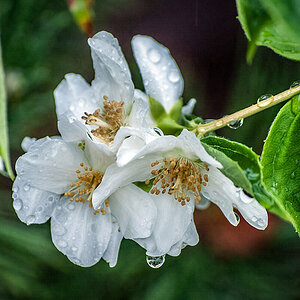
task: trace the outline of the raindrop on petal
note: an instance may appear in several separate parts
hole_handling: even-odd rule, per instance
[[[64,240],[59,240],[58,242],[58,246],[63,248],[67,247],[68,243]]]
[[[264,107],[268,106],[271,102],[273,102],[274,97],[273,99],[272,97],[274,96],[271,94],[265,94],[258,98],[257,103],[258,106],[260,107]],[[269,99],[268,101],[264,101],[268,99]]]
[[[159,268],[164,264],[165,260],[165,255],[156,257],[148,256],[146,254],[146,260],[148,265],[152,268]]]
[[[228,124],[227,126],[232,129],[237,129],[243,125],[243,119],[239,119],[235,120]]]
[[[178,82],[180,78],[177,72],[172,72],[168,74],[168,78],[170,82],[174,83]]]
[[[29,185],[24,185],[24,189],[25,191],[29,191],[30,188]]]
[[[13,202],[13,206],[16,211],[20,211],[18,210],[22,209],[23,203],[21,200],[17,199]]]
[[[155,49],[151,48],[152,49],[149,49],[148,53],[148,57],[151,61],[151,62],[156,64],[157,63],[160,61],[161,57],[160,53]]]

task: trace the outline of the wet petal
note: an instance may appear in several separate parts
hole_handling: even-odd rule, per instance
[[[24,152],[28,152],[28,151],[31,146],[32,145],[36,142],[36,138],[25,137],[22,142],[21,145],[21,146],[24,151]]]
[[[62,82],[58,86],[55,90],[54,94],[58,119],[60,119],[60,116],[66,113],[70,113],[74,115],[79,121],[83,115],[85,111],[92,113],[99,107],[98,99],[95,97],[94,92],[90,85],[79,75],[73,74],[67,74]],[[85,121],[80,121],[83,123]]]
[[[60,195],[35,188],[31,186],[24,180],[18,175],[13,186],[13,206],[20,220],[28,225],[33,223],[38,224],[44,223],[50,218],[55,207],[60,197]]]
[[[105,215],[99,213],[95,215],[93,209],[86,203],[71,203],[66,197],[62,197],[55,209],[51,219],[51,229],[52,239],[57,249],[67,256],[69,260],[78,265],[85,267],[91,266],[97,263],[101,258],[107,249],[111,236],[112,229],[111,216],[109,212]]]
[[[147,255],[152,256],[160,256],[165,254],[169,252],[173,246],[182,240],[190,224],[193,219],[193,215],[194,205],[193,201],[188,202],[187,205],[183,206],[171,196],[167,195],[160,195],[156,196],[152,196],[157,207],[157,220],[152,234],[149,238],[143,239],[134,240],[147,250]]]
[[[87,162],[80,147],[73,144],[67,143],[60,139],[55,139],[45,138],[35,142],[35,144],[30,147],[29,151],[23,155],[17,160],[16,167],[17,174],[21,176],[25,180],[32,186],[47,191],[59,194],[64,193],[68,188],[70,183],[77,180],[77,175],[75,171],[79,168],[81,161],[86,165]]]
[[[108,32],[103,31],[98,33],[88,40],[88,43],[91,48],[93,63],[95,71],[95,78],[92,85],[98,98],[102,98],[105,94],[111,100],[124,101],[126,110],[131,106],[133,98],[134,89],[129,69],[126,61],[117,40]]]
[[[199,237],[193,220],[188,227],[182,239],[174,245],[173,245],[168,253],[169,255],[174,256],[179,256],[181,252],[181,250],[187,246],[187,245],[191,246],[195,246],[199,241]]]
[[[110,240],[107,248],[104,254],[103,255],[103,259],[108,263],[110,267],[114,267],[117,263],[119,250],[120,246],[123,236],[119,228],[119,227],[118,223],[114,220],[112,222],[112,231]]]
[[[109,197],[109,203],[112,213],[116,218],[120,226],[121,231],[124,237],[129,239],[138,238],[144,238],[149,236],[152,232],[154,224],[156,220],[157,212],[156,207],[154,203],[149,194],[144,191],[133,184],[130,184],[118,190]]]
[[[138,35],[132,39],[132,44],[133,52],[143,78],[146,93],[157,100],[160,101],[168,112],[175,102],[181,97],[183,89],[183,80],[178,67],[171,55],[168,49],[150,37]]]

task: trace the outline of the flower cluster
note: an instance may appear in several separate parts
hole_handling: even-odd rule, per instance
[[[163,264],[165,254],[177,256],[186,245],[196,245],[199,239],[193,220],[194,207],[206,208],[211,201],[220,208],[230,223],[235,226],[239,223],[233,209],[237,209],[249,224],[263,230],[267,225],[267,212],[255,199],[249,197],[220,171],[222,165],[208,154],[195,134],[185,129],[177,136],[163,134],[151,116],[148,97],[156,98],[168,113],[182,95],[183,82],[179,69],[167,49],[148,36],[135,36],[132,41],[133,52],[143,78],[145,93],[134,88],[128,66],[116,39],[108,32],[101,32],[88,40],[95,70],[95,78],[90,85],[80,75],[68,74],[54,91],[60,136],[36,140],[25,138],[22,145],[26,153],[19,158],[16,164],[17,177],[13,187],[14,208],[19,218],[28,225],[34,223],[41,224],[51,219],[52,240],[56,247],[74,263],[85,267],[93,265],[102,258],[112,266],[116,265],[120,245],[123,238],[132,239],[146,250],[148,264],[155,268]],[[194,103],[194,99],[182,109],[182,113],[191,113]]]

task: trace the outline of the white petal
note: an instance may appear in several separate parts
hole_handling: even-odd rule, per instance
[[[25,153],[26,152],[29,150],[30,146],[34,144],[36,142],[36,138],[25,137],[22,142],[21,145],[21,146]]]
[[[17,174],[22,176],[22,178],[28,182],[31,186],[51,192],[61,194],[68,190],[69,184],[72,182],[77,181],[77,175],[75,171],[80,167],[80,162],[87,164],[83,151],[77,146],[69,143],[67,143],[60,139],[43,138],[30,147],[29,151],[23,155],[17,160],[16,167]]]
[[[55,207],[60,197],[60,195],[38,189],[31,186],[24,180],[18,175],[13,186],[13,200],[14,198],[13,206],[20,220],[28,225],[33,223],[38,224],[44,223],[50,218]]]
[[[173,245],[168,253],[168,255],[175,256],[179,256],[181,252],[181,250],[187,246],[187,245],[194,246],[199,242],[199,237],[193,220],[188,227],[182,239],[174,245]]]
[[[189,100],[187,104],[182,107],[182,114],[184,115],[188,115],[192,114],[193,111],[197,101],[195,101],[197,100],[193,98]]]
[[[204,210],[208,208],[210,206],[211,202],[202,195],[201,200],[198,204],[195,204],[195,207],[200,210]]]
[[[123,237],[121,232],[120,231],[118,223],[114,220],[112,222],[112,231],[110,240],[107,248],[104,254],[103,255],[103,259],[108,263],[110,267],[114,267],[117,263],[119,250],[121,242]]]
[[[112,228],[111,217],[110,213],[103,215],[99,213],[95,215],[93,209],[89,207],[88,203],[72,203],[66,197],[61,197],[59,202],[54,211],[51,221],[51,232],[53,242],[57,248],[59,250],[69,258],[69,260],[78,265],[85,267],[91,266],[98,262],[105,252],[110,241]]]
[[[129,69],[126,61],[117,40],[108,32],[103,31],[98,33],[88,40],[88,43],[91,48],[94,68],[95,70],[95,78],[92,85],[98,98],[102,98],[105,94],[111,100],[121,101],[124,100],[126,109],[132,104],[134,89]]]
[[[236,189],[237,196],[234,200],[234,207],[236,207],[242,215],[243,217],[249,224],[258,229],[263,230],[267,227],[268,223],[268,215],[266,209],[259,204],[255,199],[248,196],[244,193],[242,189]]]
[[[157,220],[152,234],[149,238],[143,239],[136,239],[134,240],[147,250],[147,255],[152,256],[159,256],[167,254],[176,243],[180,242],[183,238],[190,224],[193,219],[193,215],[194,205],[193,201],[188,202],[187,205],[183,206],[170,195],[159,195],[157,196],[153,196],[153,198],[157,207]]]
[[[203,187],[201,192],[205,198],[216,204],[222,211],[232,225],[236,226],[238,225],[238,221],[235,216],[233,211],[233,207],[237,208],[241,213],[247,222],[258,229],[263,229],[267,226],[268,220],[267,213],[265,209],[254,199],[247,196],[242,192],[240,188],[236,188],[231,180],[221,173],[218,169],[211,167],[208,173],[208,182],[206,187]]]
[[[102,205],[103,201],[109,197],[113,193],[118,189],[136,181],[144,181],[149,178],[152,177],[151,172],[152,168],[150,164],[158,159],[162,159],[162,157],[157,155],[154,152],[153,156],[148,156],[147,158],[139,159],[133,161],[123,167],[118,167],[116,163],[110,165],[107,169],[105,173],[101,183],[94,192],[92,200],[94,208],[97,209]]]
[[[139,238],[144,238],[149,236],[152,232],[154,224],[156,220],[157,212],[156,207],[154,203],[149,194],[144,191],[133,184],[130,184],[118,190],[109,197],[109,203],[112,213],[116,218],[120,226],[121,231],[124,237],[128,239]]]
[[[94,92],[90,85],[79,75],[73,74],[67,74],[62,82],[58,86],[55,90],[54,94],[58,119],[60,119],[60,116],[66,113],[71,113],[79,120],[84,123],[81,119],[85,111],[89,113],[93,113],[99,106],[99,100],[95,97]]]
[[[168,49],[150,37],[138,35],[132,39],[132,44],[133,52],[143,78],[146,93],[157,100],[160,101],[168,112],[175,102],[181,97],[183,89],[183,80],[178,67],[171,55]]]
[[[141,91],[136,89],[134,92],[134,101],[130,114],[128,118],[128,122],[129,126],[138,128],[141,127],[145,127],[147,128],[154,127],[156,124],[152,118],[149,106],[149,101],[148,96]]]

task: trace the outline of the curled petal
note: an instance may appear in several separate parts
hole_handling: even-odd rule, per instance
[[[169,111],[175,102],[181,97],[183,89],[183,80],[178,67],[171,55],[168,49],[150,37],[138,35],[132,39],[132,44],[133,52],[143,78],[146,93],[157,100],[160,101],[167,111]]]
[[[86,203],[72,203],[65,197],[61,197],[61,198],[53,213],[51,220],[51,232],[53,242],[57,248],[59,250],[69,258],[69,260],[78,265],[85,267],[91,266],[97,263],[101,258],[107,249],[111,236],[112,227],[111,216],[109,211],[104,216],[100,213],[95,215],[92,208]]]
[[[103,31],[98,33],[88,40],[88,43],[91,48],[93,63],[95,71],[95,78],[92,83],[95,93],[99,99],[106,95],[110,100],[123,101],[125,102],[125,108],[129,108],[132,104],[134,89],[129,69],[126,61],[117,40],[108,32]]]
[[[143,238],[147,237],[151,234],[156,220],[157,212],[156,207],[154,203],[149,194],[148,194],[141,189],[134,185],[130,184],[118,190],[109,197],[109,201],[112,213],[116,218],[120,226],[121,231],[124,237],[130,239],[139,238]]]

